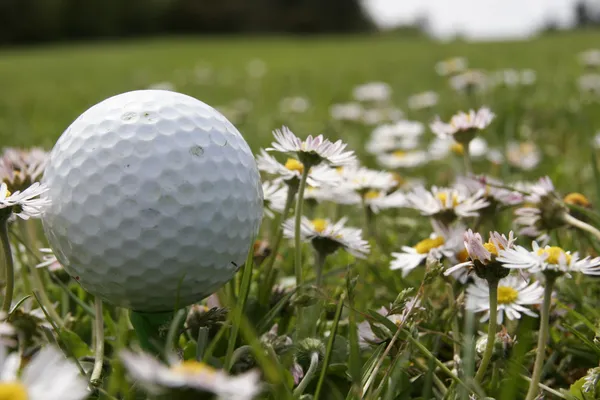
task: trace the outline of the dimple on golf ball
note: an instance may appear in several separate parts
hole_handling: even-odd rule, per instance
[[[230,279],[243,263],[262,218],[262,189],[256,163],[250,148],[239,132],[222,114],[199,100],[175,92],[156,90],[142,90],[121,94],[107,99],[87,110],[66,129],[53,148],[43,181],[49,188],[48,195],[52,203],[43,215],[43,225],[51,247],[60,263],[86,290],[110,303],[142,312],[166,311],[193,303],[209,295]]]

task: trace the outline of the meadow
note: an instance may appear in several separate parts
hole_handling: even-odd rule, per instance
[[[300,139],[321,134],[330,141],[342,140],[365,168],[319,159],[342,177],[333,184],[306,190],[304,206],[309,231],[301,248],[302,266],[299,275],[292,219],[281,232],[280,225],[298,209],[265,191],[266,216],[245,267],[211,299],[172,314],[160,332],[162,364],[136,353],[140,347],[152,353],[140,326],[123,309],[104,303],[103,336],[93,322],[101,308],[55,260],[37,249],[48,247],[37,219],[13,221],[23,205],[8,201],[11,193],[0,193],[0,223],[7,225],[16,267],[15,292],[0,331],[2,349],[0,363],[6,364],[6,348],[26,366],[40,347],[57,346],[80,370],[61,369],[71,382],[70,393],[32,394],[31,388],[53,374],[23,370],[20,380],[0,378],[0,399],[200,399],[212,393],[223,399],[273,398],[330,399],[539,399],[600,399],[600,281],[600,213],[595,206],[600,203],[600,111],[600,52],[595,63],[582,61],[581,54],[600,44],[600,32],[571,32],[515,42],[447,43],[391,35],[327,37],[170,38],[74,44],[0,50],[0,142],[4,148],[51,148],[70,123],[91,106],[112,95],[132,90],[155,88],[182,92],[217,108],[236,126],[258,158],[262,178],[281,188],[297,190],[309,160],[298,150],[269,152],[282,163],[283,174],[265,166],[260,150],[272,146],[274,130],[287,126]],[[13,193],[40,179],[41,171],[20,182],[31,156],[4,153],[1,176]],[[486,296],[496,284],[502,318],[495,327],[484,316],[496,320]],[[434,127],[436,116],[448,122],[455,113],[490,108],[455,120],[450,125]],[[469,262],[469,274],[445,274],[452,265]],[[421,106],[412,95],[429,91],[435,101]],[[354,232],[332,227],[342,217]],[[487,235],[491,231],[508,236],[512,229],[517,241]],[[464,77],[461,88],[453,87],[451,75]],[[23,382],[25,393],[16,389],[12,381]],[[537,346],[539,335],[547,335],[544,346]],[[448,63],[444,74],[440,61],[462,58]],[[534,238],[542,247],[531,250]],[[36,269],[43,257],[50,262]],[[484,239],[465,232],[470,228]]]

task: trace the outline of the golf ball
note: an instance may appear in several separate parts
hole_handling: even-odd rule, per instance
[[[51,247],[65,270],[89,292],[110,303],[142,312],[166,311],[196,302],[209,295],[229,280],[243,263],[262,218],[262,187],[255,160],[249,146],[235,127],[219,112],[197,99],[175,92],[156,90],[142,90],[121,94],[107,99],[87,110],[66,129],[52,150],[43,181],[48,186],[51,203],[42,220]]]

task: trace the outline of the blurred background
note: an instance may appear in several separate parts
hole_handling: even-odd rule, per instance
[[[446,39],[458,36],[471,39],[522,37],[542,31],[587,27],[600,24],[599,1],[583,0],[481,0],[325,0],[136,0],[1,0],[0,5],[0,44],[19,44],[58,41],[172,34],[267,34],[278,33],[309,34],[339,32],[365,32],[379,29],[413,31]]]

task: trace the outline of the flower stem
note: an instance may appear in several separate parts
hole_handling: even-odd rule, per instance
[[[260,298],[263,303],[267,301],[270,291],[272,285],[271,281],[273,268],[276,260],[283,235],[283,228],[282,224],[287,218],[292,203],[297,190],[296,186],[288,186],[288,191],[285,205],[280,217],[277,221],[277,227],[273,239],[272,253],[267,262],[263,271],[263,283],[261,287],[262,292]]]
[[[317,251],[316,254],[317,254],[316,271],[316,278],[315,282],[317,287],[320,288],[322,285],[322,279],[325,262],[327,255],[321,252]]]
[[[458,308],[454,291],[453,285],[451,282],[447,282],[450,307],[453,311],[452,324],[451,326],[452,330],[453,348],[454,356],[453,358],[457,365],[456,366],[458,371],[458,365],[460,358],[460,332],[458,316]]]
[[[563,215],[563,219],[566,223],[575,227],[591,234],[600,240],[600,231],[594,227],[578,219],[569,214],[566,211]]]
[[[30,266],[29,270],[32,278],[33,289],[38,293],[40,300],[43,306],[46,310],[48,314],[56,323],[60,327],[64,327],[64,322],[58,314],[48,296],[43,283],[40,273],[39,269],[35,266]]]
[[[304,193],[309,172],[310,166],[305,163],[301,179],[299,185],[295,212],[294,239],[295,260],[294,267],[296,281],[296,285],[301,288],[303,283],[302,274],[302,258],[301,235],[300,237],[301,229],[302,213]],[[297,305],[297,326],[302,326],[303,314],[302,305]]]
[[[463,161],[464,159],[465,174],[468,176],[472,175],[473,172],[472,165],[468,149],[469,145],[468,143],[464,148]]]
[[[95,359],[90,381],[93,386],[97,386],[99,384],[102,371],[104,354],[104,331],[103,310],[102,301],[99,297],[95,297],[95,322],[94,326],[95,334]]]
[[[546,273],[546,283],[544,291],[544,298],[541,313],[540,326],[540,330],[538,334],[538,340],[535,363],[530,384],[526,398],[526,400],[532,400],[536,398],[539,390],[539,385],[541,377],[545,355],[549,331],[549,314],[553,288],[554,284],[556,278]]]
[[[14,264],[10,242],[8,235],[8,218],[3,218],[0,222],[0,237],[4,254],[5,264],[5,274],[6,281],[5,292],[2,307],[2,312],[8,313],[11,307],[14,289]]]
[[[294,391],[293,394],[295,398],[299,398],[303,393],[306,388],[313,378],[317,369],[319,361],[319,353],[315,352],[311,354],[311,359],[309,367],[306,373],[303,378]]]
[[[492,357],[494,348],[497,326],[497,319],[498,297],[497,293],[498,289],[498,280],[494,279],[495,280],[488,280],[489,288],[489,302],[490,306],[489,313],[489,321],[487,339],[486,347],[478,370],[475,376],[475,382],[481,382],[486,372]]]

